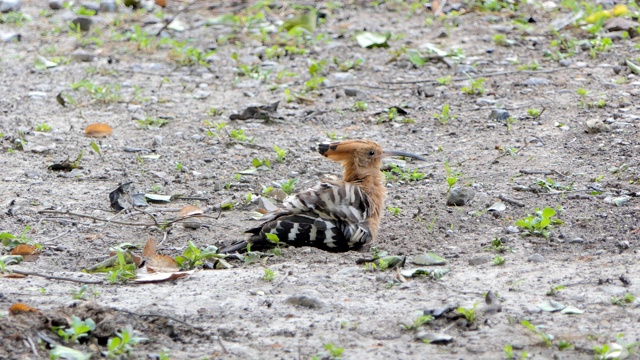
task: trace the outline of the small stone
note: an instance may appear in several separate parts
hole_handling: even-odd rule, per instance
[[[584,243],[584,239],[577,237],[570,241],[570,243],[575,243],[579,244]]]
[[[452,341],[453,337],[449,335],[440,333],[435,333],[423,331],[419,331],[416,335],[416,339],[421,341],[425,341],[431,344],[446,344]]]
[[[515,234],[520,232],[519,228],[515,226],[509,226],[504,230],[508,233],[510,233]]]
[[[100,10],[100,4],[91,2],[85,2],[87,3],[82,3],[81,7],[82,6],[88,10],[91,10],[96,12],[96,15]]]
[[[418,86],[416,90],[416,93],[420,96],[428,98],[431,97],[435,97],[436,93],[436,89],[434,87],[430,86]]]
[[[496,104],[496,100],[491,98],[480,98],[475,101],[475,103],[476,105],[481,106],[492,106]]]
[[[450,192],[447,201],[447,206],[463,206],[469,203],[475,196],[475,192],[472,188],[468,187],[454,187]]]
[[[473,66],[461,64],[462,65],[458,65],[455,71],[455,74],[458,75],[463,75],[473,73],[477,73],[478,71]]]
[[[559,64],[564,67],[568,67],[572,65],[573,64],[573,60],[569,59],[563,59],[559,61]]]
[[[163,137],[160,135],[155,135],[153,139],[153,146],[158,147],[162,145],[163,141]]]
[[[504,121],[508,120],[511,116],[509,112],[507,110],[501,109],[492,109],[490,114],[489,116],[489,120]]]
[[[16,12],[20,11],[22,5],[22,1],[20,0],[4,0],[0,1],[0,13]]]
[[[466,348],[466,350],[472,353],[479,354],[487,352],[487,347],[479,345],[467,345]]]
[[[77,60],[83,62],[90,62],[94,60],[96,56],[93,52],[83,51],[85,50],[79,49],[75,51],[70,54]]]
[[[484,264],[489,262],[492,261],[492,257],[491,256],[487,254],[484,254],[477,257],[473,258],[468,261],[469,265],[474,266],[476,266]]]
[[[80,31],[89,31],[93,23],[93,19],[92,19],[88,17],[78,17],[73,20],[72,19],[72,23],[75,27],[79,27]]]
[[[447,265],[447,260],[443,258],[436,254],[430,252],[428,253],[420,254],[413,257],[412,263],[417,265],[432,266]]]
[[[622,241],[617,242],[616,247],[617,245],[620,249],[625,250],[630,248],[630,243],[628,241],[624,240]]]
[[[193,97],[196,99],[203,99],[208,98],[211,94],[211,92],[199,89],[193,92]]]
[[[543,256],[537,253],[532,255],[528,258],[528,261],[533,262],[539,263],[540,262],[544,262],[545,260]]]
[[[115,0],[101,0],[100,3],[99,10],[102,12],[116,12],[117,8],[117,5]]]
[[[585,126],[586,124],[586,132],[592,134],[609,131],[609,126],[607,125],[602,121],[598,119],[591,119],[586,121]]]
[[[63,1],[61,0],[50,0],[49,2],[49,6],[51,10],[59,10],[63,8]]]
[[[368,98],[368,94],[366,92],[356,89],[346,89],[348,88],[344,89],[344,92],[347,97],[355,97],[359,100],[364,100]]]
[[[306,307],[312,309],[320,309],[326,306],[324,302],[318,298],[307,295],[293,295],[288,297],[285,301],[285,303],[296,306]]]
[[[529,78],[523,82],[523,85],[528,86],[532,86],[549,85],[551,82],[547,79],[543,78],[531,77]]]
[[[20,42],[22,38],[22,35],[19,33],[11,33],[9,34],[5,34],[1,37],[3,42],[8,42],[6,43],[13,42]]]
[[[354,75],[350,73],[342,72],[338,72],[331,74],[332,79],[337,82],[342,82],[351,81],[355,79]]]

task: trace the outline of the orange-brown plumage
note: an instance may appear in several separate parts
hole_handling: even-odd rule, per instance
[[[421,159],[421,157],[410,153],[383,150],[380,145],[370,140],[346,140],[319,144],[318,149],[320,154],[334,161],[341,163],[344,169],[342,181],[320,183],[312,188],[287,198],[280,209],[266,215],[262,224],[246,232],[253,235],[245,242],[239,243],[222,250],[226,253],[245,249],[248,242],[261,247],[273,247],[272,243],[267,240],[267,234],[277,235],[280,242],[293,246],[311,246],[334,252],[356,250],[376,239],[382,214],[386,192],[383,182],[384,178],[380,169],[383,156],[406,156]]]

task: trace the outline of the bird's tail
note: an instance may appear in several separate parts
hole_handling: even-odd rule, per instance
[[[226,254],[238,252],[241,253],[247,252],[247,246],[251,243],[251,251],[258,251],[267,250],[275,247],[275,244],[270,242],[262,237],[260,233],[263,227],[259,226],[254,228],[250,229],[245,232],[253,235],[247,240],[243,240],[232,244],[222,249],[219,253]]]

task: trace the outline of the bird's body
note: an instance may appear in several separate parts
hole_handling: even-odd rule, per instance
[[[286,198],[281,208],[264,216],[263,223],[245,232],[252,234],[248,240],[223,249],[223,253],[239,251],[246,249],[247,242],[252,244],[252,249],[270,248],[275,244],[267,239],[267,234],[275,234],[280,242],[295,247],[310,246],[333,252],[342,252],[359,249],[371,242],[377,237],[386,192],[380,167],[382,156],[402,155],[420,158],[413,154],[394,152],[383,152],[379,144],[369,140],[347,140],[337,142],[320,144],[318,148],[320,154],[332,160],[342,163],[344,168],[343,179],[339,181],[321,183],[310,189]]]

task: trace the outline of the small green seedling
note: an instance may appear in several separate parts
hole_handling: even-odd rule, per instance
[[[182,171],[183,167],[183,164],[181,162],[177,162],[175,167],[178,172]]]
[[[276,160],[279,164],[280,163],[284,162],[287,151],[278,147],[279,146],[275,145],[273,146],[275,153],[276,151]]]
[[[506,246],[502,240],[501,238],[494,238],[491,242],[489,246],[484,248],[487,251],[492,251],[498,253],[504,253],[512,250],[511,248]]]
[[[8,232],[0,232],[0,241],[2,245],[11,249],[19,245],[24,244],[34,245],[37,249],[41,249],[42,245],[33,242],[27,235],[31,228],[29,225],[28,225],[23,228],[23,230],[20,235],[14,235]]]
[[[492,261],[492,264],[495,266],[500,266],[504,265],[506,261],[505,258],[500,255],[496,255]]]
[[[148,117],[143,120],[137,120],[137,122],[140,127],[140,128],[147,129],[159,129],[159,128],[164,126],[169,123],[169,121],[164,119]]]
[[[542,113],[541,110],[533,108],[531,108],[527,110],[527,113],[530,117],[534,118],[538,118],[541,114]]]
[[[611,302],[614,305],[621,306],[625,306],[634,303],[636,300],[635,296],[631,293],[627,292],[621,297],[613,296],[612,295]]]
[[[368,107],[367,103],[363,101],[356,101],[353,105],[353,109],[360,112],[362,111],[366,111]]]
[[[344,351],[344,348],[340,347],[338,347],[332,343],[326,343],[328,344],[324,344],[324,348],[329,352],[329,355],[331,359],[339,359],[342,355]]]
[[[52,130],[51,126],[46,123],[42,123],[37,125],[36,124],[35,131],[42,132],[49,132]]]
[[[508,360],[512,360],[515,358],[513,350],[513,346],[510,344],[508,344],[503,347],[503,351],[505,355],[505,356]]]
[[[208,247],[204,249],[198,248],[192,241],[188,241],[187,248],[184,250],[182,255],[178,255],[175,260],[179,267],[184,270],[189,270],[203,265],[203,260],[211,258],[217,258],[222,256],[217,255],[217,248],[213,247]]]
[[[557,286],[552,287],[548,290],[546,294],[548,296],[556,296],[559,292],[560,291],[565,289],[567,287],[563,285],[559,285]]]
[[[107,345],[107,359],[114,359],[129,358],[134,346],[148,339],[140,337],[135,337],[133,328],[129,325],[117,332],[115,337],[109,339]]]
[[[467,322],[467,323],[471,324],[475,322],[477,319],[477,314],[476,309],[478,304],[476,303],[475,303],[472,308],[470,308],[458,307],[455,312],[463,316]]]
[[[117,260],[115,265],[112,269],[107,272],[107,279],[110,283],[114,284],[120,282],[125,282],[136,277],[136,266],[131,259],[131,254],[127,254],[127,258],[132,261],[128,261],[125,257],[125,253],[122,250],[118,249],[117,254]]]
[[[56,327],[51,328],[62,338],[64,343],[78,343],[81,338],[87,337],[89,332],[95,330],[96,326],[95,322],[90,318],[83,321],[83,320],[73,314],[71,317],[71,322],[68,328]]]
[[[533,215],[529,215],[524,218],[520,219],[515,222],[515,225],[525,231],[522,235],[529,236],[541,236],[548,238],[550,234],[549,230],[555,225],[564,224],[561,220],[552,218],[557,214],[555,210],[549,207],[547,207],[542,210],[536,208]]]
[[[262,279],[267,282],[269,282],[273,281],[275,277],[275,273],[272,269],[268,268],[264,268],[264,274]]]
[[[292,193],[295,186],[299,179],[295,178],[294,179],[290,179],[285,181],[280,184],[281,189],[288,195],[289,195]]]
[[[256,167],[257,168],[262,167],[271,168],[271,162],[269,159],[261,160],[257,158],[254,158],[252,161],[252,166]]]
[[[401,324],[401,327],[405,329],[405,330],[414,331],[418,329],[424,325],[425,324],[433,320],[433,316],[429,315],[421,315],[416,318],[412,324]]]
[[[540,337],[544,345],[548,347],[552,346],[552,337],[541,330],[526,320],[522,320],[520,324],[535,334]]]
[[[440,114],[435,114],[434,117],[439,120],[442,124],[442,125],[446,125],[449,120],[452,120],[457,118],[459,116],[451,114],[450,109],[450,105],[448,104],[444,104],[443,106]]]
[[[398,216],[401,212],[402,211],[401,208],[397,207],[387,207],[387,210],[391,212],[393,216]]]
[[[496,45],[501,46],[508,46],[509,44],[509,42],[505,34],[497,34],[493,36],[493,40]]]
[[[445,162],[446,180],[448,186],[447,193],[448,194],[456,183],[457,183],[459,178],[462,174],[460,172],[456,172],[452,171],[450,167],[448,162]]]
[[[464,93],[468,95],[482,95],[486,90],[483,86],[483,85],[486,80],[486,78],[479,78],[474,80],[470,78],[470,84],[471,85],[462,87],[461,90]]]

